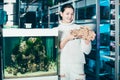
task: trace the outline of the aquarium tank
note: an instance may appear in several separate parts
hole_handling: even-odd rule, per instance
[[[57,37],[55,36],[18,36],[4,37],[3,35],[3,74],[5,79],[12,78],[32,77],[42,76],[46,76],[57,75],[58,71],[58,57],[57,44],[56,46],[57,41]]]

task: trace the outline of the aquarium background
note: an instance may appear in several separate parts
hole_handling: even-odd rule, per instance
[[[57,37],[53,36],[49,36],[33,37],[28,36],[30,37],[4,37],[3,40],[3,54],[4,60],[3,65],[3,70],[4,78],[14,78],[29,77],[44,76],[57,75],[58,71],[58,56],[57,51],[58,53],[57,46]]]

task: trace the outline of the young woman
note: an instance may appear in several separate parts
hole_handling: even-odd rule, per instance
[[[74,10],[73,6],[69,4],[66,4],[62,6],[61,10],[60,15],[62,19],[60,22],[59,26],[58,26],[60,43],[59,46],[60,44],[60,79],[63,80],[85,80],[84,65],[86,63],[85,60],[85,54],[89,54],[91,50],[91,40],[89,38],[85,40],[82,36],[75,36],[71,34],[70,35],[71,31],[71,30],[78,29],[82,26],[78,25],[77,25],[73,23],[74,14]],[[92,36],[96,35],[93,32]]]

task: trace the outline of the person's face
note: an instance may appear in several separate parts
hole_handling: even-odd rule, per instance
[[[69,23],[73,21],[74,15],[74,10],[71,8],[65,8],[64,12],[61,12],[60,14],[62,18],[62,22],[65,23]]]

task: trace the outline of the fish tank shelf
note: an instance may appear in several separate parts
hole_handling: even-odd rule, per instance
[[[58,61],[59,63],[58,56],[58,50],[57,43],[58,31],[53,29],[16,29],[13,28],[9,29],[3,29],[3,56],[2,54],[3,59],[2,61],[3,67],[3,78],[6,79],[22,78],[33,77],[50,76],[54,76],[58,74]]]

